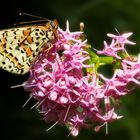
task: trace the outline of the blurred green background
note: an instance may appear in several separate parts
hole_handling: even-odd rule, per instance
[[[0,28],[14,27],[14,23],[22,21],[27,21],[32,19],[25,16],[22,17],[18,16],[18,12],[23,12],[44,17],[51,19],[57,19],[61,28],[65,29],[66,20],[69,20],[70,26],[71,31],[79,31],[79,24],[81,21],[85,23],[85,27],[84,31],[87,36],[88,42],[95,48],[100,50],[103,46],[103,41],[108,38],[106,35],[108,32],[117,34],[115,27],[120,33],[129,32],[133,32],[134,34],[130,39],[138,44],[127,49],[132,54],[138,54],[140,51],[140,0],[27,0],[13,0],[11,1],[3,1],[3,5],[4,11],[1,7],[0,12]],[[136,88],[131,94],[125,97],[121,98],[120,105],[118,109],[120,114],[124,116],[124,118],[110,124],[109,125],[109,134],[105,136],[105,128],[101,128],[103,129],[97,133],[92,130],[82,130],[79,135],[79,136],[75,138],[71,137],[66,137],[69,133],[66,127],[62,127],[57,125],[48,132],[44,131],[51,126],[51,124],[47,124],[41,119],[41,115],[35,110],[31,110],[30,107],[34,104],[33,100],[28,103],[23,109],[22,106],[25,103],[29,96],[30,95],[21,88],[11,89],[10,86],[17,85],[27,80],[28,74],[21,76],[14,75],[4,71],[0,69],[0,113],[0,119],[1,137],[3,137],[3,140],[50,140],[65,139],[69,140],[73,139],[78,140],[121,140],[127,139],[128,140],[140,140],[140,105],[139,107],[140,99],[140,89]]]

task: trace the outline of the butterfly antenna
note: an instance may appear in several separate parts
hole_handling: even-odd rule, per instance
[[[15,23],[14,26],[18,25],[27,24],[35,23],[47,21],[52,21],[46,18],[34,15],[26,13],[19,13],[19,15],[24,15],[36,18],[40,18],[40,20],[38,20],[28,21]]]
[[[28,21],[22,22],[14,23],[14,25],[18,25],[25,24],[35,23],[47,21],[49,20],[35,20],[33,21]]]
[[[43,17],[30,14],[26,13],[19,13],[19,15],[24,15],[36,18],[38,18],[50,21],[49,19]]]

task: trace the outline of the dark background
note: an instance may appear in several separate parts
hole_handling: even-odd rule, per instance
[[[70,24],[71,31],[79,31],[79,24],[81,21],[85,23],[85,34],[87,35],[88,41],[93,47],[97,49],[102,48],[103,40],[107,39],[106,34],[109,32],[116,33],[115,28],[121,33],[128,32],[132,32],[135,34],[130,38],[137,43],[135,46],[129,48],[129,52],[133,54],[138,54],[140,51],[140,1],[136,0],[130,1],[132,0],[27,0],[14,0],[8,1],[9,0],[1,2],[0,15],[0,29],[14,27],[14,23],[17,23],[21,21],[26,21],[33,20],[32,18],[25,16],[19,16],[18,13],[23,12],[52,19],[57,19],[61,28],[65,29],[66,20],[69,20]],[[3,140],[45,140],[58,139],[93,140],[97,140],[101,139],[108,140],[125,140],[123,139],[132,140],[140,140],[140,108],[139,104],[140,100],[140,89],[134,90],[131,95],[121,98],[119,110],[120,114],[125,117],[109,125],[109,135],[105,136],[105,127],[99,132],[97,133],[91,130],[82,130],[78,137],[74,138],[70,137],[67,138],[68,133],[69,133],[66,127],[62,127],[57,125],[48,132],[44,131],[50,126],[40,119],[41,117],[36,110],[31,110],[30,107],[34,104],[33,100],[28,103],[23,109],[22,106],[25,103],[29,96],[29,93],[25,92],[23,88],[19,88],[11,89],[10,86],[21,84],[28,79],[28,74],[21,76],[16,75],[0,70],[0,129],[0,136],[3,137]]]

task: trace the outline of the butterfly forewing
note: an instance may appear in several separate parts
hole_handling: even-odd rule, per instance
[[[49,21],[46,25],[34,26],[22,27],[18,28],[14,28],[0,31],[0,67],[12,73],[19,74],[24,74],[29,71],[30,68],[33,62],[34,62],[38,55],[41,51],[44,45],[52,43],[56,37],[56,26],[55,29],[51,25]]]

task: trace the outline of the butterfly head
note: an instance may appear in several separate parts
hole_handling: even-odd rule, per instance
[[[58,38],[57,32],[58,26],[59,28],[58,21],[56,19],[52,21],[50,20],[51,21],[47,22],[46,27],[51,30],[56,38]]]
[[[59,25],[58,26],[58,22],[55,18],[55,20],[51,21],[50,22],[51,27],[56,30],[57,30]]]

